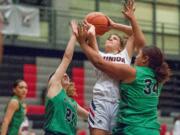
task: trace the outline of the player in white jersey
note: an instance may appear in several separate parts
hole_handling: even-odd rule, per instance
[[[119,90],[118,86],[119,82],[116,81],[110,77],[106,74],[102,72],[101,71],[96,69],[95,71],[96,73],[97,80],[93,89],[93,98],[96,99],[100,100],[101,99],[111,102],[117,102],[119,98]],[[129,64],[131,63],[131,59],[128,54],[126,47],[124,50],[116,53],[108,52],[106,53],[100,52],[101,55],[105,60],[115,62],[113,63]],[[111,37],[115,36],[117,35],[111,35]]]
[[[93,98],[90,107],[90,112],[88,120],[88,122],[90,126],[90,130],[92,135],[99,135],[100,133],[103,135],[107,134],[112,131],[112,129],[115,125],[115,119],[118,108],[118,102],[120,97],[118,85],[120,83],[114,79],[113,79],[104,73],[99,70],[95,69],[96,73],[97,80],[93,88]],[[118,41],[118,36],[116,35],[111,35],[106,42],[105,47],[109,46],[113,46],[112,47],[117,45],[120,47],[110,51],[110,50],[104,53],[103,52],[99,52],[104,59],[108,61],[111,61],[115,63],[119,63],[130,64],[131,62],[131,58],[132,54],[129,54],[126,47],[129,47],[127,46],[121,51],[120,41],[119,43],[115,41],[114,43],[113,39]]]
[[[95,85],[93,89],[93,98],[90,107],[90,112],[89,116],[88,121],[90,128],[90,134],[93,135],[106,135],[110,133],[115,124],[115,119],[118,108],[118,101],[120,97],[118,83],[120,83],[116,81],[104,73],[100,71],[96,70],[97,80]],[[145,39],[143,34],[140,28],[134,15],[134,11],[135,11],[133,6],[134,2],[130,1],[125,7],[125,11],[123,12],[126,18],[130,21],[131,25],[131,27],[113,22],[109,17],[110,27],[111,29],[115,29],[123,32],[130,36],[133,32],[135,42],[136,44],[131,45],[130,41],[126,43],[125,48],[122,43],[122,39],[117,36],[119,35],[114,34],[110,36],[107,40],[105,44],[105,53],[99,52],[104,59],[110,61],[117,63],[119,63],[130,64],[135,48],[138,49],[142,47],[145,43]],[[94,50],[99,51],[97,46],[96,39],[93,39],[93,35],[88,44],[91,45]],[[89,34],[94,34],[94,27],[91,25],[89,29]]]

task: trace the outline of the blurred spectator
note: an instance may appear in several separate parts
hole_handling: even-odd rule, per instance
[[[172,130],[173,135],[180,135],[180,115],[174,118],[174,123],[173,132]]]

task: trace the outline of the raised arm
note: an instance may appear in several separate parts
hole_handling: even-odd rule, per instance
[[[50,80],[50,83],[53,82],[57,81],[60,82],[64,74],[65,72],[66,74],[66,71],[71,61],[73,56],[74,48],[76,40],[76,37],[72,34],[68,43],[63,57],[61,62],[56,70],[54,74]]]
[[[122,11],[122,12],[126,18],[130,21],[132,28],[134,39],[134,44],[136,49],[139,49],[146,45],[145,37],[140,27],[134,14],[135,8],[134,4],[134,0],[128,0],[127,4],[124,7],[124,11]],[[131,46],[127,46],[128,49]]]
[[[65,50],[65,52],[61,62],[53,75],[49,81],[49,85],[48,92],[47,96],[50,97],[52,97],[56,95],[59,90],[60,89],[62,88],[61,81],[72,59],[74,51],[74,49],[76,41],[76,37],[73,32],[72,34]],[[71,27],[74,27],[75,22],[73,20],[71,23]],[[51,87],[52,89],[54,91],[51,91]]]
[[[132,29],[132,27],[130,26],[118,23],[117,23],[113,21],[108,17],[107,17],[109,21],[110,25],[110,29],[113,29],[123,32],[129,36],[131,36],[133,32]]]

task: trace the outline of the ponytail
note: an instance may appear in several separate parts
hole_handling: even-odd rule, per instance
[[[154,70],[156,75],[156,80],[157,78],[158,83],[164,83],[170,79],[171,71],[167,63],[165,62],[164,55],[158,47],[154,46],[145,46],[142,50],[142,52],[144,56],[148,56],[149,60],[148,58],[148,66]]]
[[[165,62],[164,62],[161,64],[162,65],[154,69],[156,74],[156,78],[158,82],[159,83],[163,83],[167,82],[170,78],[171,72],[169,67],[167,63]]]

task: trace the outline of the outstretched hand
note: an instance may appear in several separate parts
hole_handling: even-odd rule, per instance
[[[88,36],[88,32],[87,25],[86,27],[83,23],[79,23],[77,29],[78,35],[77,33],[76,37],[80,45],[85,44],[87,41]]]
[[[71,20],[70,25],[71,25],[72,33],[75,37],[78,33],[77,29],[78,27],[77,22],[75,20]]]
[[[124,10],[122,12],[125,17],[129,20],[131,20],[134,16],[135,18],[134,14],[135,10],[135,7],[134,0],[128,0],[128,1],[124,6]]]

